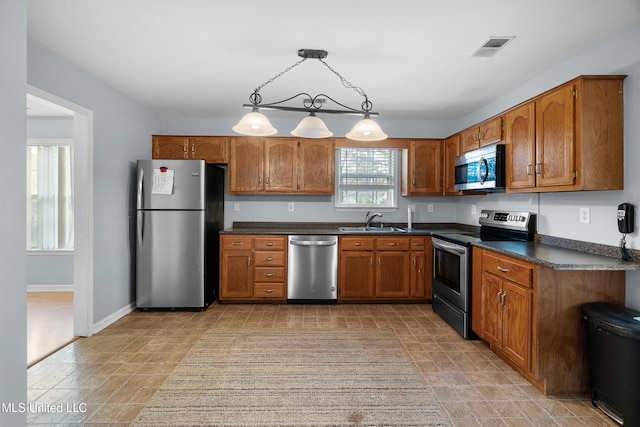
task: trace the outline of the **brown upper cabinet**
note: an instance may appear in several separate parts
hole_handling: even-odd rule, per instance
[[[246,194],[265,193],[312,194],[333,194],[334,153],[333,140],[303,140],[295,138],[273,138],[231,137],[229,143],[230,151],[229,174],[229,192]]]
[[[502,141],[502,116],[499,116],[486,121],[478,125],[473,126],[461,132],[461,148],[463,153],[488,145]]]
[[[507,190],[513,192],[532,192],[591,190],[618,190],[624,188],[623,155],[623,76],[582,76],[541,95],[506,112],[505,117],[506,139]]]
[[[461,154],[460,144],[461,134],[459,133],[445,139],[444,144],[443,178],[444,184],[444,195],[463,195],[462,191],[455,190],[455,170],[454,163],[457,156]]]
[[[180,136],[152,135],[152,159],[193,159],[204,160],[210,163],[224,164],[228,163],[227,148],[227,137],[211,136]]]
[[[408,148],[402,151],[402,196],[443,195],[443,178],[442,167],[443,157],[442,140],[430,139],[423,140],[412,140],[408,142]]]

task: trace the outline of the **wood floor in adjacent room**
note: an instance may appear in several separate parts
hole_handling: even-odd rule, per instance
[[[27,366],[31,366],[74,340],[73,329],[73,292],[57,292],[28,292],[27,297]]]
[[[430,304],[287,305],[233,304],[221,305],[216,303],[203,312],[132,312],[92,337],[80,338],[28,370],[28,400],[39,408],[63,402],[83,411],[51,412],[42,411],[28,414],[29,426],[129,426],[206,331],[228,328],[315,329],[385,328],[392,330],[421,375],[433,399],[451,427],[512,426],[617,426],[592,405],[588,395],[544,396],[478,340],[464,340],[433,312]]]

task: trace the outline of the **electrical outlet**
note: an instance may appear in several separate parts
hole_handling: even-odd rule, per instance
[[[591,211],[590,213],[590,208],[586,207],[581,207],[580,210],[579,222],[581,223],[588,224],[592,221],[590,221],[590,217]]]
[[[429,213],[433,213],[434,212],[434,208],[433,204],[428,204],[427,207],[427,209]]]
[[[239,203],[234,203],[234,211],[236,212],[240,211],[240,207]]]
[[[293,212],[294,210],[294,204],[293,202],[289,202],[288,205],[288,210],[289,212]]]
[[[416,210],[416,205],[410,204],[407,206],[409,207],[411,212],[415,212]]]
[[[471,214],[474,215],[476,214],[476,205],[474,204],[472,205],[471,206]]]

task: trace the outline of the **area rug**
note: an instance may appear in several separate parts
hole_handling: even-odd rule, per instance
[[[338,330],[236,329],[212,330],[205,333],[148,403],[132,425],[137,426],[413,426],[446,426],[447,422],[439,413],[439,407],[430,401],[427,386],[393,331],[386,329]]]

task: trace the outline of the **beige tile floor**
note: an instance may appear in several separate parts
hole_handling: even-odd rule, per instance
[[[215,304],[203,312],[134,312],[92,337],[78,340],[28,370],[29,425],[90,426],[95,425],[128,426],[192,346],[205,331],[212,328],[393,328],[408,352],[453,426],[613,426],[617,425],[590,404],[588,396],[544,396],[497,357],[481,341],[465,341],[436,315],[428,304],[384,305],[223,305]],[[64,409],[59,413],[47,408],[61,403]]]

